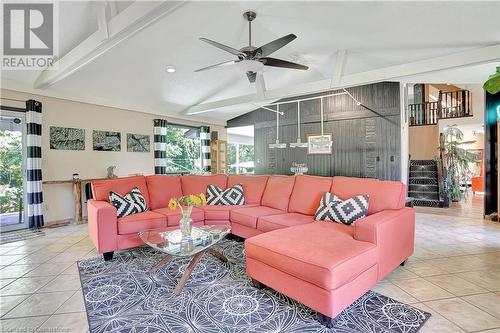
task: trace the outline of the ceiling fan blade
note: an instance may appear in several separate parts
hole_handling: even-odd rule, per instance
[[[249,71],[247,72],[246,73],[247,77],[250,83],[254,83],[256,79],[257,74],[258,73]]]
[[[199,38],[200,40],[212,45],[218,48],[230,53],[239,57],[245,57],[245,54],[236,49],[211,40],[206,38]]]
[[[303,70],[307,70],[309,67],[307,66],[291,62],[279,59],[267,57],[266,57],[258,59],[266,66],[279,67],[286,68]]]
[[[198,72],[207,70],[212,69],[218,67],[223,67],[235,64],[241,61],[242,60],[230,60],[232,61],[228,61],[216,64],[202,68],[196,70],[193,72]]]
[[[261,57],[265,57],[271,54],[286,45],[298,37],[294,34],[290,34],[283,37],[277,39],[262,46],[255,51],[255,53],[259,53]]]

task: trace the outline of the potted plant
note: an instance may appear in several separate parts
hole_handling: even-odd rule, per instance
[[[471,173],[470,170],[470,163],[477,162],[477,156],[463,148],[462,146],[475,143],[475,141],[462,141],[464,136],[462,131],[454,125],[447,127],[442,131],[445,138],[443,148],[443,160],[442,162],[447,171],[447,179],[449,195],[454,202],[460,201],[462,197],[467,197],[467,191],[461,192],[460,184],[467,183],[467,180]]]

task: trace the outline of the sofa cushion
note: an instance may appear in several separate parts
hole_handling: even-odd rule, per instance
[[[242,184],[244,191],[245,203],[250,204],[260,204],[269,176],[238,175],[229,175],[228,177],[227,186],[229,187],[233,186],[237,184]]]
[[[315,220],[323,220],[332,221],[349,225],[354,223],[354,222],[367,216],[368,212],[368,195],[358,195],[343,201],[333,194],[328,192],[324,192],[322,199],[314,217]]]
[[[274,215],[268,216],[260,217],[257,222],[257,229],[263,232],[266,232],[283,228],[300,225],[313,222],[314,220],[312,216],[302,214],[294,213],[287,213],[285,214]]]
[[[109,192],[112,191],[119,194],[123,196],[130,192],[134,187],[138,187],[144,197],[146,201],[147,206],[150,207],[150,203],[148,191],[145,178],[144,176],[132,176],[134,177],[129,177],[110,179],[96,180],[91,182],[93,195],[95,200],[101,201],[105,201],[109,202]]]
[[[334,290],[353,280],[364,271],[377,264],[377,247],[373,244],[355,240],[352,235],[353,227],[327,222],[315,222],[299,226],[281,229],[261,234],[245,240],[245,253],[247,257],[257,260],[283,272],[327,290]]]
[[[146,204],[145,198],[137,187],[134,187],[130,192],[123,196],[115,192],[110,191],[109,196],[109,200],[112,205],[116,208],[117,217],[122,217],[146,211],[148,208]]]
[[[289,199],[292,192],[295,180],[295,176],[270,176],[267,182],[267,184],[262,198],[261,205],[284,211],[286,211],[288,207]]]
[[[342,177],[333,177],[332,186],[330,192],[338,196],[340,199],[345,200],[354,196],[367,194],[369,197],[369,201],[368,214],[372,214],[383,210],[392,209],[400,209],[405,206],[406,194],[406,187],[403,183],[394,181],[383,181],[375,179],[348,177]]]
[[[211,175],[206,176],[198,175],[192,175],[182,176],[181,179],[182,191],[183,195],[198,194],[202,193],[206,194],[207,186],[211,184],[220,187],[221,189],[225,189],[227,185],[227,175],[221,174]]]
[[[176,210],[172,210],[169,208],[160,208],[153,211],[155,212],[164,215],[167,219],[167,226],[175,226],[179,225],[179,223],[182,217],[182,214],[179,208],[174,209]],[[200,209],[196,207],[194,207],[192,211],[191,218],[194,222],[203,222],[204,220],[204,212]]]
[[[156,175],[151,175],[146,177],[146,182],[148,189],[150,201],[150,208],[152,209],[163,208],[167,207],[170,199],[174,197],[177,198],[182,196],[181,180],[180,176]]]
[[[333,178],[327,177],[301,175],[295,177],[295,181],[288,208],[288,212],[298,213],[308,215],[314,215],[318,207],[324,192],[328,192],[330,190]]]
[[[230,214],[231,210],[243,208],[248,207],[253,207],[258,206],[255,204],[248,205],[239,206],[229,205],[228,206],[222,205],[209,205],[197,207],[204,211],[205,220],[230,220]]]
[[[162,228],[167,226],[167,220],[165,216],[161,214],[151,211],[144,212],[126,216],[118,219],[118,234],[124,235],[129,234],[134,234],[146,230],[151,229]]]
[[[243,186],[241,184],[237,184],[224,190],[214,185],[208,185],[207,190],[207,205],[244,205],[245,201],[244,200]]]
[[[257,227],[257,219],[260,217],[270,215],[274,215],[283,213],[283,211],[278,209],[273,208],[264,206],[257,206],[253,207],[240,208],[231,210],[230,215],[230,219],[232,223],[237,223],[248,227],[255,228]]]

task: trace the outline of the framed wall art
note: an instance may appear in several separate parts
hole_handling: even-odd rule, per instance
[[[106,131],[94,130],[93,133],[93,151],[121,151],[121,132]]]
[[[82,151],[85,150],[85,130],[76,128],[59,127],[51,126],[50,129],[50,149],[59,150],[78,150]]]
[[[331,154],[332,150],[332,135],[330,134],[325,134],[323,135],[309,135],[307,140],[308,144],[308,154]]]
[[[127,152],[150,152],[150,136],[148,135],[137,134],[127,133]]]

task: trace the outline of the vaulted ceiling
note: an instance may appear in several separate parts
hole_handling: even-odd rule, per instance
[[[266,68],[263,74],[266,90],[274,90],[333,78],[340,49],[346,51],[342,76],[458,53],[469,50],[500,44],[500,2],[278,2],[185,2],[118,43],[62,79],[42,89],[34,89],[34,83],[40,73],[33,71],[2,71],[2,87],[146,112],[195,119],[203,119],[219,124],[256,106],[251,100],[230,104],[196,115],[186,115],[186,110],[197,104],[254,94],[257,86],[248,82],[244,73],[237,65],[196,73],[195,69],[232,59],[231,55],[198,40],[199,37],[205,37],[238,49],[248,44],[248,26],[241,13],[249,9],[256,11],[258,15],[253,25],[253,44],[258,46],[290,33],[297,34],[297,39],[275,53],[273,57],[306,64],[311,68],[306,71],[272,68]],[[61,58],[98,29],[98,3],[72,1],[59,3],[59,38]],[[500,53],[498,59],[473,65],[398,78],[403,81],[470,83],[482,83],[500,62]],[[108,19],[121,15],[134,6],[132,2],[113,3],[115,14],[107,10]],[[165,73],[166,65],[176,65],[176,73]]]

